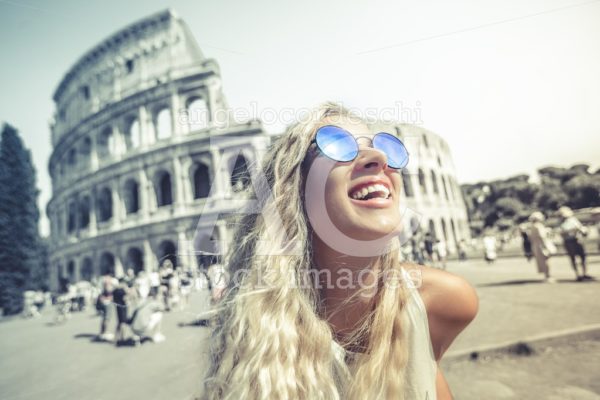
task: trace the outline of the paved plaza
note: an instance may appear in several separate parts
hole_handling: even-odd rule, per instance
[[[519,258],[501,259],[490,265],[480,260],[449,263],[448,270],[465,277],[475,286],[480,298],[480,310],[477,317],[450,349],[442,366],[457,400],[486,399],[600,399],[596,362],[600,353],[600,342],[595,338],[586,338],[538,348],[529,356],[505,355],[481,357],[475,362],[459,355],[495,345],[519,341],[524,338],[588,326],[600,323],[600,281],[576,283],[565,256],[551,260],[551,268],[558,283],[542,283],[542,277],[536,273],[534,263]],[[146,343],[139,347],[116,347],[111,344],[92,341],[99,329],[99,319],[91,310],[75,314],[63,325],[53,325],[53,313],[47,312],[39,318],[28,320],[13,318],[0,322],[0,393],[3,400],[40,399],[125,399],[164,400],[191,399],[200,391],[206,356],[203,352],[208,338],[208,328],[189,324],[207,306],[207,292],[193,294],[191,303],[185,311],[172,312],[165,315],[163,331],[168,340],[160,344]],[[591,275],[600,277],[600,257],[591,257],[589,268]]]

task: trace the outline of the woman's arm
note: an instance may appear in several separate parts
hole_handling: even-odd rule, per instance
[[[443,355],[455,339],[475,317],[478,311],[479,302],[477,294],[473,287],[463,278],[445,271],[427,267],[422,267],[423,283],[421,294],[427,310],[430,333],[434,355],[438,365]],[[452,400],[451,392],[439,366],[436,380],[437,396],[439,400]]]

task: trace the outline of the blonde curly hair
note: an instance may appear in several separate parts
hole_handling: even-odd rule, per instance
[[[373,310],[365,316],[350,340],[364,345],[363,351],[347,362],[335,356],[333,347],[334,333],[324,317],[319,292],[313,281],[306,279],[313,265],[311,241],[312,234],[303,201],[306,172],[305,158],[316,130],[327,117],[356,117],[336,103],[325,103],[312,111],[309,117],[289,128],[273,145],[263,159],[264,186],[273,194],[259,206],[278,213],[281,220],[279,236],[258,214],[247,214],[241,218],[226,262],[229,274],[234,276],[219,307],[210,344],[210,363],[205,380],[201,400],[230,399],[325,399],[402,399],[404,395],[404,373],[407,357],[402,315],[407,297],[404,285],[383,285],[381,277],[385,273],[401,271],[397,251],[391,251],[379,257],[380,276]],[[294,255],[262,255],[267,254],[282,254],[283,241],[279,237],[286,237],[302,246]]]

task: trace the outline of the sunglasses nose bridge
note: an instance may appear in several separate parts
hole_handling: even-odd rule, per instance
[[[369,166],[374,163],[378,165],[384,170],[388,165],[387,154],[381,150],[371,146],[369,147],[359,147],[357,162],[364,166]]]

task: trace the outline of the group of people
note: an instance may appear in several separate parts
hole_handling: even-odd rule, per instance
[[[202,286],[201,274],[197,274],[174,267],[171,260],[165,259],[157,271],[149,272],[141,271],[136,275],[132,269],[128,270],[126,275],[118,279],[110,275],[102,276],[101,291],[97,298],[96,307],[101,317],[100,333],[97,339],[105,341],[114,341],[117,345],[127,341],[137,344],[147,339],[157,343],[165,340],[165,336],[161,332],[161,324],[163,313],[176,309],[184,309],[187,305],[194,286]],[[108,330],[108,325],[116,316],[116,324],[114,334]]]
[[[525,255],[528,259],[535,258],[537,266],[538,272],[544,274],[546,282],[556,282],[550,273],[549,258],[558,252],[556,246],[550,237],[550,230],[544,225],[545,217],[541,212],[537,211],[529,217],[529,224],[525,226],[521,226],[521,233],[523,241],[523,248]],[[587,273],[586,252],[583,243],[583,238],[588,235],[588,229],[575,217],[573,211],[568,207],[564,206],[559,208],[558,213],[561,219],[561,223],[558,229],[563,242],[564,249],[569,257],[575,276],[576,281],[581,281],[594,279]]]
[[[446,244],[443,240],[436,238],[429,232],[422,234],[419,230],[411,236],[410,240],[402,246],[402,254],[405,260],[420,264],[424,264],[446,270],[447,258],[449,250]],[[459,244],[458,249],[459,259],[466,259],[466,254],[465,249]]]

